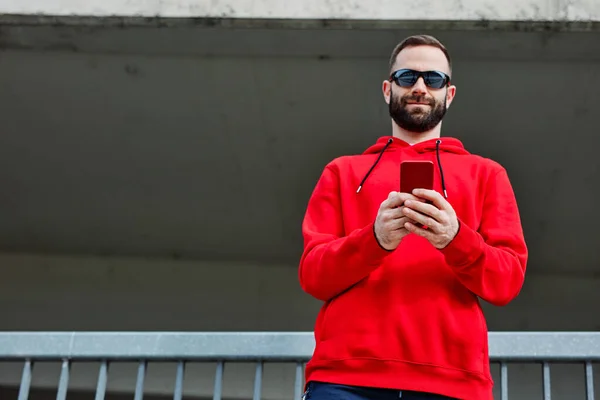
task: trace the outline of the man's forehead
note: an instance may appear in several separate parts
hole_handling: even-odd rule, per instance
[[[398,54],[395,65],[395,69],[406,68],[421,70],[436,70],[444,72],[448,74],[450,73],[448,61],[443,51],[437,47],[422,45],[424,46],[413,46],[405,48]]]

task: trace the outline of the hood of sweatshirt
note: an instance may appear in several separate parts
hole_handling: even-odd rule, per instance
[[[435,138],[412,145],[405,141],[395,137],[385,136],[379,138],[376,142],[365,150],[362,154],[380,154],[377,158],[362,180],[357,190],[357,194],[379,162],[385,152],[392,152],[409,148],[419,154],[430,152],[435,152],[438,165],[441,177],[443,194],[446,198],[447,195],[440,153],[450,153],[464,155],[470,154],[464,147],[463,143],[458,139],[449,137],[445,138]]]
[[[457,154],[470,154],[464,147],[463,143],[459,139],[449,137],[432,139],[412,145],[396,137],[384,136],[379,138],[375,143],[367,148],[362,154],[371,154],[380,153],[386,151],[394,151],[400,149],[411,148],[418,153],[423,153],[435,151],[446,152]]]

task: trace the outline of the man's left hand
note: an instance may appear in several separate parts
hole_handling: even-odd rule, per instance
[[[417,197],[424,200],[429,200],[431,204],[413,200],[407,200],[404,204],[403,212],[405,216],[427,228],[426,229],[409,222],[405,222],[405,228],[410,232],[426,238],[435,248],[444,249],[454,238],[458,232],[459,228],[459,224],[455,210],[445,198],[435,190],[415,189],[412,194]]]

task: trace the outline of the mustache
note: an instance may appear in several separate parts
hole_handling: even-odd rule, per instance
[[[424,103],[433,106],[436,104],[435,99],[426,97],[427,96],[421,95],[406,95],[408,96],[403,96],[401,99],[402,104],[406,105],[409,102],[413,102]]]

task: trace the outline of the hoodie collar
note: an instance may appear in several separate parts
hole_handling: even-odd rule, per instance
[[[469,154],[460,140],[450,137],[436,138],[417,143],[411,146],[408,142],[392,136],[382,136],[372,145],[367,148],[362,154],[375,154],[383,151],[395,151],[410,148],[420,154],[430,152],[436,151],[438,146],[438,141],[440,141],[439,146],[439,151],[457,154]]]
[[[366,174],[357,189],[357,193],[359,193],[367,179],[375,168],[386,151],[389,152],[410,148],[420,154],[431,152],[435,152],[440,173],[443,193],[444,197],[448,198],[440,155],[441,152],[447,152],[457,154],[469,154],[462,142],[455,138],[435,138],[412,145],[407,142],[392,136],[385,136],[379,138],[376,142],[364,151],[363,154],[373,154],[380,153]]]

